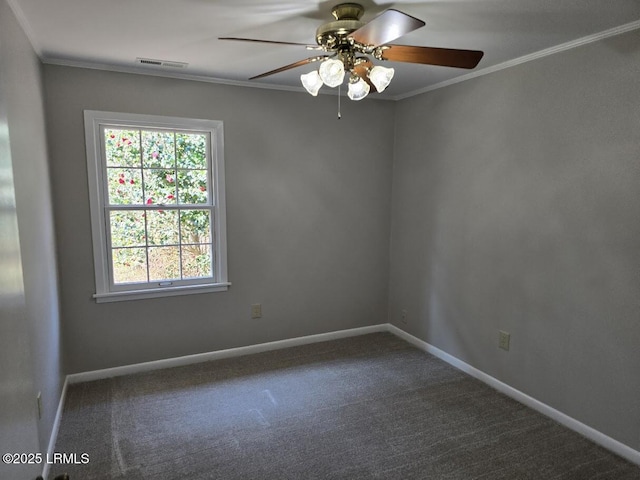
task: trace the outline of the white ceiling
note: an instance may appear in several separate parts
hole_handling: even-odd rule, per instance
[[[249,82],[250,77],[314,55],[303,47],[226,41],[217,40],[221,35],[314,44],[315,30],[321,24],[332,20],[330,10],[341,0],[323,1],[293,0],[286,1],[252,0],[9,0],[43,62],[125,70],[144,69],[135,63],[137,57],[189,63],[184,70],[147,68],[160,74],[179,75],[276,88],[301,89],[299,75],[314,69],[313,64]],[[366,8],[363,21],[368,21],[388,8],[392,7],[426,21],[426,26],[392,42],[398,44],[481,50],[486,53],[475,72],[490,71],[519,59],[536,56],[537,52],[563,48],[591,38],[640,27],[640,0],[443,0],[384,3],[367,0],[356,0]],[[468,74],[468,70],[411,64],[387,63],[396,69],[396,76],[381,98],[402,98]]]

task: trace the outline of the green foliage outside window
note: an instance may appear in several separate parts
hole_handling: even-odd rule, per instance
[[[207,136],[200,133],[112,128],[104,130],[104,143],[107,173],[109,215],[108,219],[111,237],[111,255],[115,283],[142,282],[212,277],[212,257],[211,212],[208,199],[210,176],[207,154]]]

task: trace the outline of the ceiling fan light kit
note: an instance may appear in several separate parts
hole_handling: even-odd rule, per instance
[[[373,64],[371,60],[402,62],[470,69],[475,68],[483,56],[483,52],[474,50],[465,50],[419,46],[395,45],[389,43],[408,33],[424,26],[426,22],[394,9],[388,9],[366,24],[360,20],[365,8],[358,3],[343,3],[335,6],[332,11],[335,20],[321,25],[316,31],[317,47],[298,43],[230,37],[221,37],[220,40],[236,40],[263,43],[305,46],[309,49],[322,50],[328,54],[308,58],[250,78],[250,80],[275,74],[315,62],[321,62],[319,69],[300,76],[302,84],[311,95],[316,96],[323,84],[332,88],[343,84],[345,74],[349,72],[348,97],[353,100],[360,100],[367,97],[372,85],[378,93],[383,92],[391,82],[395,72],[393,68],[388,68]]]
[[[340,60],[336,59],[330,59],[323,61],[318,71],[321,78],[324,84],[332,88],[342,84],[344,79],[345,73],[344,63]]]
[[[394,75],[395,71],[393,68],[388,68],[380,66],[374,66],[369,72],[368,77],[371,82],[379,93],[383,92],[390,83]]]
[[[302,74],[300,77],[303,85],[307,92],[316,97],[318,93],[323,84],[324,84],[320,76],[318,71],[314,70],[306,74]]]
[[[370,86],[363,79],[356,75],[352,75],[349,80],[348,91],[347,96],[352,100],[358,101],[366,97],[370,90]]]

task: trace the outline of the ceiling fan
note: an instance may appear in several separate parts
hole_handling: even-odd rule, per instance
[[[335,6],[331,11],[335,19],[320,26],[316,32],[317,45],[311,46],[295,42],[263,40],[234,37],[222,37],[218,39],[286,45],[301,45],[310,50],[321,50],[327,54],[310,57],[252,77],[249,80],[257,79],[316,62],[321,62],[319,70],[301,75],[302,84],[310,94],[315,96],[323,85],[335,88],[343,83],[345,73],[349,72],[348,96],[353,100],[359,100],[366,97],[372,86],[380,93],[388,86],[394,74],[394,69],[372,64],[372,58],[379,61],[403,62],[471,69],[476,67],[483,55],[483,51],[399,45],[389,43],[410,32],[424,26],[426,22],[395,9],[388,9],[368,23],[360,21],[365,7],[356,3],[343,3]]]

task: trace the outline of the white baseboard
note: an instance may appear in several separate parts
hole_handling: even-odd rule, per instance
[[[60,396],[59,402],[54,421],[47,450],[47,458],[52,458],[54,451],[59,429],[62,418],[68,383],[68,376],[66,376],[64,381],[62,390]],[[50,464],[48,462],[44,462],[42,477],[47,480],[50,468]]]
[[[378,332],[389,332],[422,350],[435,356],[508,396],[545,415],[591,440],[601,446],[634,463],[640,465],[640,452],[598,431],[477,369],[453,356],[427,343],[391,324],[387,323],[371,326],[331,332],[253,345],[136,364],[67,375],[64,385],[49,445],[49,453],[53,453],[68,384],[90,381],[137,373],[198,363],[214,360],[241,356],[268,351]],[[42,477],[46,478],[44,470]]]
[[[595,443],[640,466],[640,452],[567,415],[512,387],[483,372],[436,347],[427,343],[391,324],[387,324],[388,331],[421,349],[437,357],[458,369],[472,376],[502,393],[539,412],[589,439]]]
[[[389,327],[385,324],[356,328],[306,336],[235,348],[178,357],[129,365],[67,375],[67,380],[71,384],[96,380],[131,374],[204,362],[214,360],[241,356],[296,346],[327,341],[378,332],[387,331]]]

